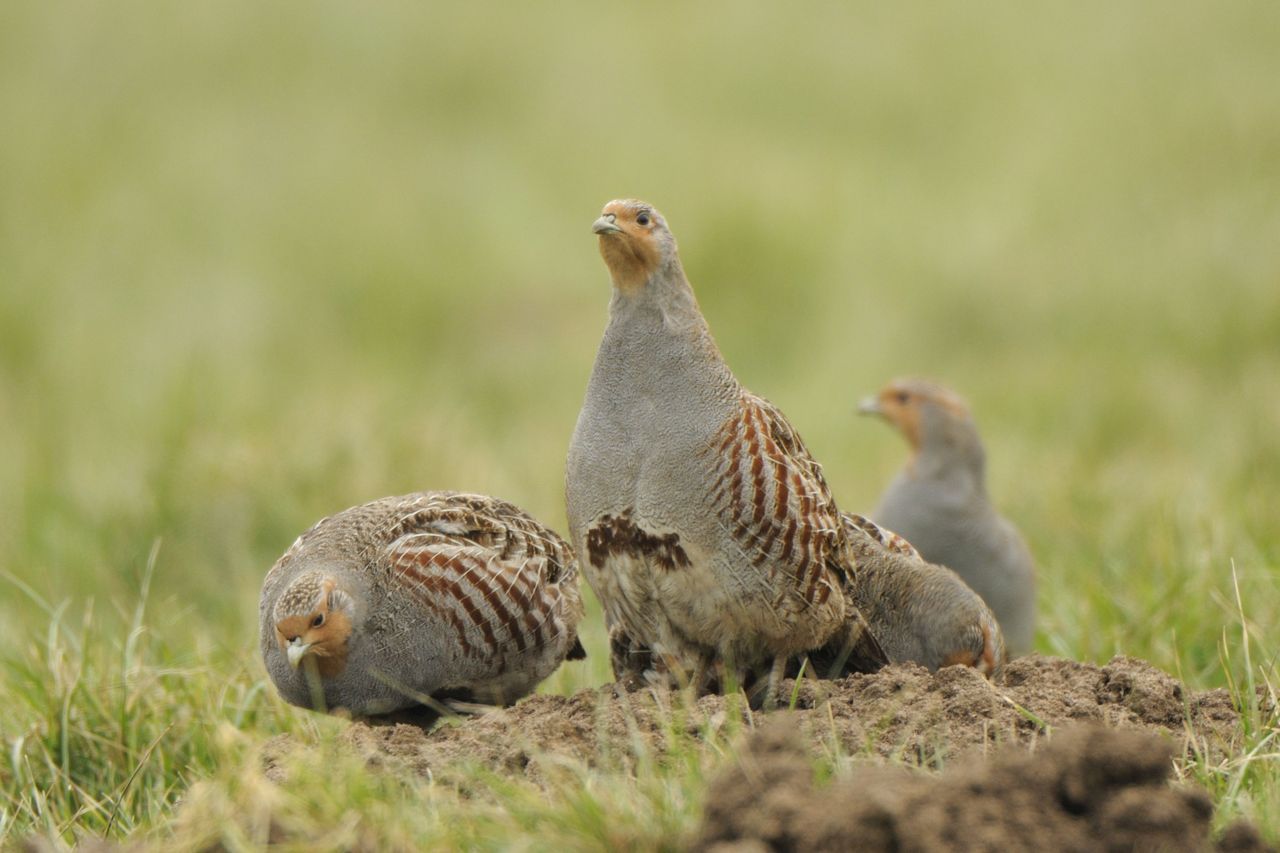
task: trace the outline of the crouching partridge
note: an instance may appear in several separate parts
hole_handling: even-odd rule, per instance
[[[903,434],[913,453],[908,464],[889,485],[873,515],[875,521],[905,536],[927,560],[953,569],[985,602],[995,614],[1013,656],[1031,652],[1035,625],[1035,571],[1033,558],[1023,538],[1009,521],[999,515],[988,498],[985,481],[985,451],[973,419],[964,401],[951,390],[927,380],[896,380],[860,404],[859,411],[882,417]]]
[[[933,670],[952,665],[972,666],[990,678],[1005,662],[1005,645],[997,620],[983,600],[951,569],[926,562],[905,539],[861,516],[844,513],[841,518],[857,558],[858,570],[851,578],[848,593],[865,617],[891,663],[914,662]]]
[[[575,634],[582,612],[576,559],[564,540],[513,505],[490,497],[448,492],[425,492],[376,500],[325,518],[297,539],[266,575],[260,599],[260,645],[268,673],[286,702],[318,710],[344,709],[356,715],[384,714],[441,697],[492,704],[510,703],[530,692],[565,659],[585,656]]]
[[[849,666],[874,669],[887,660],[844,588],[855,566],[841,517],[819,467],[781,411],[741,386],[719,352],[684,273],[673,236],[660,212],[642,201],[610,201],[592,227],[613,284],[609,321],[593,368],[567,459],[566,500],[572,542],[583,560],[584,574],[604,606],[616,675],[622,680],[644,666],[660,677],[691,680],[698,691],[714,676],[744,683],[763,670],[769,674],[765,705],[773,705],[788,657],[832,643]]]

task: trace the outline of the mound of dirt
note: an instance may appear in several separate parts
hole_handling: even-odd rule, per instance
[[[970,760],[936,775],[895,767],[863,767],[825,789],[814,788],[813,768],[798,724],[784,716],[750,736],[733,765],[712,783],[695,848],[718,851],[799,850],[929,851],[936,850],[1123,850],[1200,851],[1213,849],[1209,835],[1212,805],[1206,792],[1167,785],[1172,766],[1169,743],[1151,734],[1082,724],[1059,733],[1032,752],[1007,746],[991,761]],[[1218,850],[1261,851],[1269,849],[1250,826],[1239,822],[1228,829],[1217,845]]]
[[[988,682],[972,669],[954,666],[933,673],[914,665],[895,665],[869,675],[856,675],[836,682],[807,679],[787,684],[786,696],[794,695],[800,729],[812,753],[874,755],[886,760],[936,767],[959,755],[1010,743],[1031,747],[1052,728],[1086,721],[1117,729],[1142,729],[1163,733],[1180,759],[1200,754],[1215,758],[1233,753],[1241,736],[1238,717],[1225,690],[1191,692],[1165,673],[1141,661],[1118,656],[1104,667],[1033,655],[1010,663],[997,683]],[[750,728],[768,716],[747,709],[739,697],[707,696],[683,705],[678,694],[644,690],[629,693],[613,685],[568,696],[532,696],[515,706],[432,728],[422,722],[354,723],[346,738],[373,763],[407,764],[414,772],[439,774],[458,762],[479,763],[495,770],[541,780],[545,767],[559,765],[565,756],[595,766],[630,768],[641,757],[661,756],[677,740],[698,743],[739,722]],[[272,744],[271,757],[288,749],[288,740]]]

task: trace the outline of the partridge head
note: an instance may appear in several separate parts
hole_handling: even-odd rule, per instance
[[[321,571],[310,571],[300,575],[281,593],[273,609],[275,639],[290,666],[296,669],[309,657],[313,660],[321,677],[328,678],[338,675],[345,667],[355,618],[355,600],[340,588],[337,574],[327,574]]]
[[[939,384],[923,379],[905,378],[892,381],[873,396],[863,400],[859,405],[860,413],[880,416],[900,432],[912,451],[912,465],[916,464],[922,456],[940,466],[945,462],[974,472],[981,487],[985,456],[972,415],[965,401],[953,391]]]
[[[591,230],[600,237],[599,249],[615,285],[625,292],[633,292],[643,287],[654,275],[661,274],[666,266],[679,264],[676,242],[661,214],[649,204],[635,200],[614,200],[605,205],[601,215],[594,223]]]

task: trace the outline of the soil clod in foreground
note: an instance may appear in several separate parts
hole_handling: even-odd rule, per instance
[[[1059,733],[1030,752],[1010,746],[988,762],[974,756],[936,775],[900,767],[863,767],[825,788],[815,788],[813,768],[797,720],[785,717],[772,721],[750,737],[734,763],[712,783],[695,848],[721,852],[755,850],[829,850],[900,851],[969,850],[1144,851],[1269,850],[1250,825],[1232,824],[1215,847],[1209,840],[1213,806],[1204,790],[1170,784],[1172,751],[1166,739],[1149,733],[1111,729],[1098,725],[1078,725]]]

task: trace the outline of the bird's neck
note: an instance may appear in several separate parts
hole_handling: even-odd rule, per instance
[[[932,440],[924,442],[912,463],[913,472],[917,478],[934,481],[945,481],[966,489],[976,496],[986,499],[985,478],[985,450],[975,435],[954,434],[947,436],[945,441]]]
[[[610,310],[611,317],[643,318],[652,317],[671,327],[702,326],[705,330],[705,324],[695,296],[677,255],[663,261],[643,275],[637,276],[629,269],[610,269],[614,287]]]
[[[694,393],[734,400],[740,389],[721,354],[702,315],[692,290],[676,257],[654,272],[641,287],[621,287],[616,284],[610,306],[610,321],[598,356],[597,369],[627,375],[625,380],[634,391],[649,388],[684,388]]]

